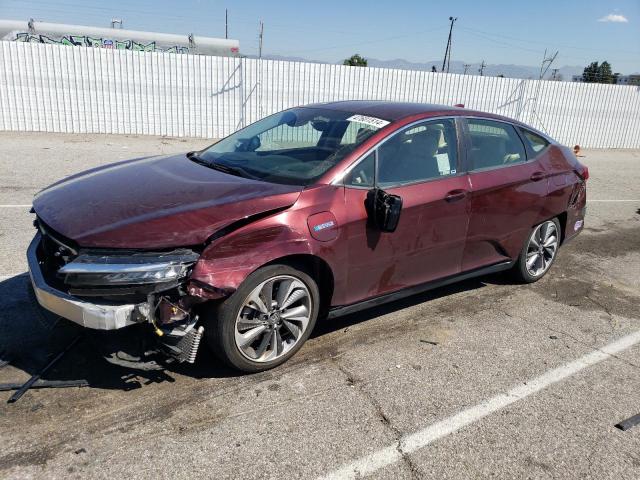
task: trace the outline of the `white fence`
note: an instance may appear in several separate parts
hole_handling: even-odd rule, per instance
[[[640,148],[640,87],[511,79],[388,69],[349,67],[338,65],[127,51],[7,42],[0,42],[0,130],[93,133],[139,134],[219,138],[271,113],[296,105],[346,99],[374,99],[423,102],[450,105],[462,103],[469,108],[498,113],[533,125],[565,144],[597,148]]]

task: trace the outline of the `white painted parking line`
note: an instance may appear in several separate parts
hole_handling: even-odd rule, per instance
[[[338,480],[355,478],[371,474],[378,470],[401,460],[402,456],[416,451],[473,423],[501,409],[566,379],[614,355],[640,343],[640,331],[636,331],[569,363],[549,371],[525,382],[502,394],[496,396],[414,433],[402,438],[399,443],[388,446],[370,454],[362,457],[321,478]]]

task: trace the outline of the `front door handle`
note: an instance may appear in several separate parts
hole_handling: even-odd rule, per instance
[[[465,190],[461,189],[457,189],[449,192],[447,194],[444,198],[446,202],[452,202],[461,200],[466,197],[467,193],[469,193]]]
[[[537,171],[531,175],[530,179],[535,182],[539,181],[545,178],[545,174],[543,172]]]

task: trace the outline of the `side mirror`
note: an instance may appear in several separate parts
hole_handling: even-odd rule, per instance
[[[402,207],[402,198],[396,195],[389,194],[378,188],[368,191],[365,205],[371,224],[383,232],[394,232],[398,224]]]

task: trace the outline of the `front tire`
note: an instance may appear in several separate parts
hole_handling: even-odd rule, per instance
[[[320,300],[319,290],[315,281],[305,272],[287,265],[270,265],[253,272],[235,292],[221,303],[211,308],[205,313],[206,337],[207,343],[217,357],[231,367],[246,372],[258,372],[273,368],[283,363],[293,356],[302,346],[309,336],[317,319]]]
[[[525,283],[532,283],[538,281],[548,272],[556,257],[557,251],[560,244],[561,227],[556,217],[540,224],[533,228],[525,243],[513,270],[513,274],[518,281]]]

